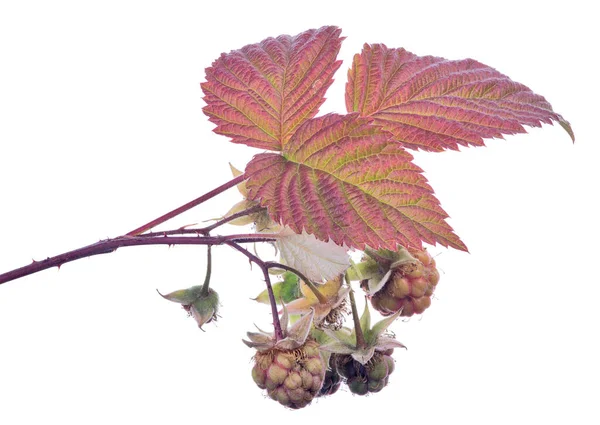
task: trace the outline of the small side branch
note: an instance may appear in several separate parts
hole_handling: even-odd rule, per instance
[[[137,236],[166,221],[208,200],[230,188],[235,186],[245,180],[245,175],[243,174],[239,176],[203,195],[175,209],[170,212],[163,215],[134,230],[130,231],[126,236]]]
[[[309,279],[303,274],[297,270],[287,265],[271,261],[265,263],[267,268],[279,268],[284,270],[289,271],[297,275],[300,279],[306,283],[306,284],[316,297],[321,304],[326,304],[327,300],[320,292],[313,282]]]
[[[283,339],[283,332],[281,326],[277,305],[271,283],[270,276],[268,272],[269,268],[266,262],[265,262],[258,257],[247,250],[234,241],[228,241],[224,243],[245,255],[250,261],[255,263],[262,271],[264,276],[272,312],[273,322],[276,341]]]
[[[231,215],[220,220],[209,226],[197,230],[204,235],[208,235],[212,230],[238,218],[250,215],[266,209],[260,206],[261,205],[257,205],[247,209]]]
[[[138,235],[144,237],[148,237],[189,234],[202,235],[208,236],[211,231],[235,219],[255,213],[265,209],[265,208],[258,205],[224,218],[207,227],[199,228],[191,228],[183,227],[179,229],[170,230],[166,231],[150,232]]]

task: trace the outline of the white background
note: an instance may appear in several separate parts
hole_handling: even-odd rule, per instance
[[[471,254],[433,247],[443,277],[432,307],[420,318],[395,323],[392,329],[409,350],[395,353],[397,368],[383,392],[363,398],[343,390],[300,411],[288,411],[265,397],[250,379],[251,351],[240,342],[246,330],[270,325],[269,309],[248,299],[263,289],[260,273],[250,270],[245,258],[225,247],[215,247],[213,285],[222,298],[222,319],[202,333],[178,306],[161,299],[154,290],[169,291],[202,282],[206,255],[203,247],[127,247],[112,254],[81,260],[0,286],[0,424],[108,424],[225,423],[230,420],[294,424],[327,419],[346,423],[387,422],[416,424],[599,423],[598,310],[599,282],[596,249],[598,235],[598,109],[597,24],[594,13],[583,2],[445,2],[332,2],[307,0],[300,2],[121,2],[2,2],[0,8],[0,273],[108,237],[121,235],[230,179],[228,161],[242,168],[257,150],[233,144],[215,133],[201,110],[203,71],[220,54],[280,33],[293,34],[327,24],[343,28],[342,65],[321,112],[344,111],[343,95],[346,71],[353,56],[366,41],[454,59],[471,57],[496,68],[545,97],[572,124],[578,140],[573,144],[560,126],[550,126],[457,152],[415,155]],[[160,228],[173,228],[222,215],[240,196],[233,190]]]

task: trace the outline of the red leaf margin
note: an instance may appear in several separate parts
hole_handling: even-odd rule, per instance
[[[330,26],[306,31],[296,36],[278,36],[222,55],[206,70],[207,80],[202,86],[207,104],[203,111],[216,126],[214,131],[231,137],[231,141],[283,153],[257,155],[247,166],[249,197],[267,206],[272,217],[299,233],[306,231],[322,239],[362,249],[366,246],[395,249],[397,244],[420,247],[423,242],[468,250],[445,221],[448,216],[441,208],[431,189],[405,148],[438,151],[473,145],[483,145],[483,139],[525,132],[524,125],[539,126],[543,123],[559,122],[574,140],[574,135],[569,123],[553,111],[547,100],[492,68],[470,59],[453,61],[431,56],[419,57],[403,49],[388,49],[384,44],[365,45],[362,52],[355,56],[346,87],[346,103],[349,114],[343,117],[333,114],[314,119],[341,62],[336,59],[343,39],[337,27]],[[319,158],[323,150],[352,148],[360,140],[366,146],[393,150],[397,160],[383,167],[388,171],[410,175],[409,187],[418,180],[419,184],[390,195],[386,190],[408,182],[374,183],[367,187],[341,178],[339,170],[320,169]],[[359,161],[353,178],[376,171]],[[366,219],[348,212],[357,200],[366,213]],[[300,152],[308,148],[316,150],[309,157]],[[403,200],[394,206],[386,204],[390,199]],[[303,206],[298,200],[303,197],[310,200]],[[325,196],[313,196],[322,189]],[[373,159],[368,151],[364,158]]]
[[[220,56],[206,71],[206,82],[201,84],[206,105],[202,110],[216,126],[214,132],[230,137],[232,142],[269,150],[280,151],[299,125],[316,115],[325,98],[325,93],[333,81],[333,76],[341,64],[336,58],[342,43],[341,30],[333,25],[309,30],[294,36],[284,35],[267,39]]]
[[[457,150],[459,146],[482,146],[484,138],[502,138],[506,134],[525,133],[524,125],[540,127],[542,123],[558,122],[568,133],[574,141],[574,134],[569,123],[561,116],[553,112],[551,105],[541,96],[534,93],[527,87],[514,81],[492,68],[471,59],[452,60],[431,56],[420,57],[401,48],[388,48],[382,44],[365,44],[361,53],[355,55],[346,86],[346,107],[349,112],[358,112],[363,116],[373,117],[375,123],[392,133],[406,148],[430,151]]]

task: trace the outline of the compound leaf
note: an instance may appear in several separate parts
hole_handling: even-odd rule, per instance
[[[361,249],[366,247],[396,249],[398,245],[421,247],[422,242],[467,249],[445,221],[447,217],[419,168],[411,162],[413,158],[400,143],[394,141],[391,134],[372,124],[372,119],[353,114],[344,115],[331,114],[304,122],[284,147],[282,154],[266,153],[256,155],[246,167],[248,199],[260,201],[267,208],[273,220],[288,226],[299,235],[305,231],[324,241],[333,240],[336,244]]]
[[[332,26],[306,31],[293,37],[286,35],[266,39],[259,43],[246,46],[222,55],[206,71],[206,82],[201,84],[206,104],[203,111],[216,126],[214,132],[231,137],[232,142],[270,150],[280,151],[298,126],[316,115],[320,106],[325,100],[324,94],[333,81],[333,75],[342,62],[335,60],[341,45],[340,29]]]
[[[355,56],[346,87],[346,107],[349,112],[358,112],[363,116],[373,117],[375,123],[394,134],[395,138],[408,148],[430,151],[439,151],[472,145],[481,147],[484,138],[501,138],[506,134],[525,133],[523,125],[540,127],[542,123],[558,122],[574,140],[574,135],[569,123],[553,111],[551,105],[541,96],[534,93],[527,87],[510,79],[494,69],[471,59],[453,60],[430,56],[420,57],[403,49],[391,49],[382,44],[365,45],[361,53]]]

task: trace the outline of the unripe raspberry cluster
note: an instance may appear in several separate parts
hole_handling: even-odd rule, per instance
[[[318,344],[312,340],[307,340],[305,344],[297,349],[287,350],[280,350],[276,349],[255,353],[255,362],[252,372],[253,381],[262,389],[266,389],[269,397],[283,405],[295,409],[305,407],[321,390],[325,373],[325,366],[320,354]]]
[[[381,391],[388,384],[389,376],[395,369],[395,364],[392,357],[393,349],[390,349],[383,352],[376,352],[370,360],[364,365],[352,358],[352,356],[346,355],[332,354],[332,360],[336,371],[344,380],[351,392],[358,395],[364,395]]]
[[[427,251],[410,251],[410,253],[417,261],[404,264],[394,270],[382,288],[370,297],[371,304],[381,315],[388,316],[401,310],[400,316],[410,317],[415,314],[422,314],[431,304],[431,297],[439,281],[440,277],[435,261]],[[366,289],[366,281],[363,281],[361,286]]]
[[[262,331],[247,333],[249,340],[243,340],[248,346],[256,349],[252,377],[259,388],[266,390],[269,397],[286,407],[296,409],[307,406],[314,398],[334,394],[344,383],[352,394],[364,395],[381,391],[388,383],[390,374],[395,370],[395,363],[391,356],[396,347],[406,348],[387,329],[400,315],[409,316],[422,313],[431,303],[431,297],[439,280],[435,261],[427,251],[409,250],[401,247],[396,251],[381,250],[366,252],[367,256],[344,275],[340,275],[322,284],[311,283],[312,287],[298,277],[292,279],[288,277],[273,286],[280,291],[296,287],[294,293],[303,295],[281,304],[280,336]],[[350,286],[350,280],[360,280],[371,305],[385,317],[373,326],[367,302],[362,316],[358,317],[354,296]],[[343,327],[340,323],[330,324],[324,317],[349,314],[343,306],[347,297],[351,302],[354,327]],[[289,311],[301,316],[288,328],[290,319]],[[264,298],[262,292],[256,299],[260,301]]]

